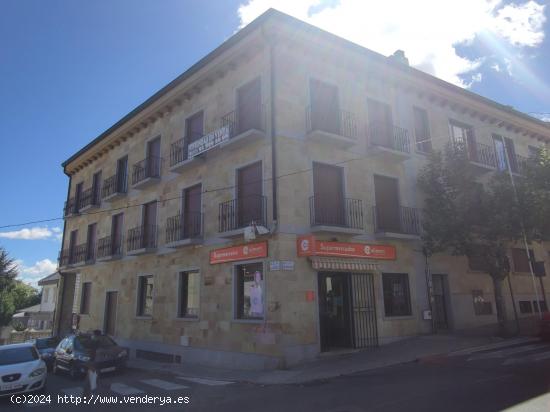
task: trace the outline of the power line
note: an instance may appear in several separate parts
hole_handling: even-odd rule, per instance
[[[115,208],[103,209],[80,214],[88,216],[97,214],[114,212],[129,209],[135,207],[141,207],[146,203],[139,203],[137,204],[126,205]],[[67,217],[58,217],[56,218],[52,218],[5,225],[0,226],[0,229],[25,226],[31,224],[46,223],[54,221],[64,220]],[[343,161],[332,163],[323,163],[333,166],[337,166],[355,161],[368,159],[372,155],[364,154],[362,156],[348,159]],[[238,185],[235,184],[201,191],[201,195],[227,190],[235,189]],[[276,180],[295,175],[309,172],[313,170],[313,168],[308,168],[295,171],[280,175],[275,178]],[[166,198],[154,201],[157,203],[165,202],[175,200],[181,200],[181,195],[176,196],[178,197]],[[490,128],[494,128],[494,125],[484,125],[486,126],[472,127],[469,129],[478,131],[482,129]],[[249,182],[248,184],[253,184],[262,182],[268,182],[273,180],[273,177],[267,178]],[[345,153],[359,154],[359,152],[347,151]],[[445,136],[444,139],[451,138],[451,136]],[[435,138],[431,138],[432,142]],[[413,142],[414,145],[417,142]]]

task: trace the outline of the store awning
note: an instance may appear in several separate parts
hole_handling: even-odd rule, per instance
[[[378,271],[379,267],[377,263],[368,261],[364,259],[337,258],[312,256],[314,257],[310,257],[313,269],[318,270],[345,271],[343,272],[369,272]]]

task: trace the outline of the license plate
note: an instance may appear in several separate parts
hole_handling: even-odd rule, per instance
[[[0,390],[5,391],[17,389],[19,389],[23,387],[23,385],[17,384],[13,384],[9,385],[2,385],[0,388]]]
[[[108,372],[115,371],[116,368],[114,367],[108,367],[106,368],[100,369],[100,372]]]

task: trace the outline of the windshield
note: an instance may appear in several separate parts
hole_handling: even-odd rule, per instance
[[[35,348],[31,347],[20,347],[18,348],[14,348],[4,349],[0,350],[0,365],[8,365],[29,362],[40,358]]]
[[[80,346],[86,349],[91,349],[94,345],[93,341],[95,340],[97,342],[97,347],[103,348],[108,347],[116,346],[115,342],[107,336],[96,336],[92,338],[92,336],[85,335],[81,336],[78,336],[75,341],[76,346]]]
[[[42,339],[37,339],[35,343],[35,346],[39,349],[51,348],[55,348],[56,347],[58,342],[56,338],[46,338]]]

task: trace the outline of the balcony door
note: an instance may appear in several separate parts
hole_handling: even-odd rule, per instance
[[[114,291],[106,292],[105,310],[104,319],[104,333],[110,336],[114,336],[116,331],[115,327],[116,325],[116,317],[118,296],[118,292]]]
[[[340,134],[340,111],[338,93],[338,88],[334,86],[315,79],[310,79],[310,107],[311,111],[310,116],[311,126],[311,130],[319,130],[335,134]]]
[[[74,230],[70,232],[69,245],[69,257],[68,255],[69,262],[67,263],[73,263],[73,261],[75,257],[75,250],[77,243],[78,234],[78,230]]]
[[[185,120],[185,130],[184,153],[184,159],[188,159],[188,148],[189,144],[194,142],[198,140],[204,136],[204,111],[200,111]]]
[[[346,219],[344,199],[343,174],[343,169],[340,167],[318,163],[313,163],[313,178],[314,200],[313,204],[314,224],[319,225],[342,226],[346,226]]]
[[[202,188],[201,183],[192,187],[185,189],[183,193],[183,224],[182,228],[183,232],[183,239],[191,238],[200,235],[201,231],[201,196]]]
[[[147,248],[156,247],[156,233],[157,211],[157,202],[153,201],[143,205],[143,211],[142,220],[143,224],[142,233],[142,247]]]
[[[372,99],[368,99],[367,102],[369,133],[372,143],[388,147],[393,147],[393,122],[391,109],[390,105]]]
[[[97,230],[97,225],[98,224],[95,223],[88,225],[87,236],[86,259],[86,261],[90,261],[94,259],[95,257],[96,236]]]
[[[388,232],[394,232],[398,233],[401,231],[399,198],[398,191],[398,180],[394,178],[377,175],[374,176],[375,192],[375,199],[376,205],[375,209],[376,227],[379,231]]]
[[[117,192],[122,193],[126,193],[127,181],[128,156],[124,156],[123,158],[118,159],[117,164],[116,172],[116,176]]]
[[[93,193],[92,204],[97,205],[100,203],[101,195],[101,187],[102,171],[97,171],[99,172],[94,173],[93,178],[92,189]]]
[[[237,91],[237,134],[253,129],[262,130],[261,123],[262,108],[261,95],[261,80],[259,77],[241,87]]]
[[[466,125],[460,125],[452,122],[450,126],[451,130],[452,143],[466,150],[470,160],[476,162],[478,161],[477,148],[475,136],[471,127]]]
[[[82,196],[83,188],[83,182],[81,182],[76,185],[75,198],[75,204],[74,206],[76,211],[78,212],[78,211],[81,207]]]
[[[253,220],[257,223],[263,223],[262,204],[262,163],[258,162],[237,170],[237,213],[238,227],[243,227],[249,225]]]
[[[156,177],[160,175],[160,166],[161,148],[160,143],[161,145],[160,136],[147,143],[146,177]]]
[[[111,255],[117,255],[121,254],[122,239],[123,215],[122,213],[112,216],[111,242]]]

